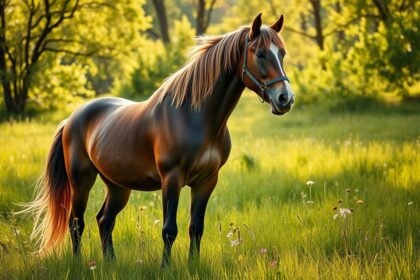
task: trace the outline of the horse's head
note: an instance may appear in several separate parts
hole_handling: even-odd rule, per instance
[[[251,28],[245,39],[244,46],[244,51],[242,57],[242,80],[247,87],[257,93],[262,100],[271,104],[272,113],[278,115],[282,115],[290,110],[294,102],[294,96],[288,79],[285,73],[283,65],[283,59],[286,53],[284,43],[282,39],[278,34],[282,28],[284,19],[283,14],[275,23],[270,26],[262,26],[261,15],[260,13],[254,20]]]

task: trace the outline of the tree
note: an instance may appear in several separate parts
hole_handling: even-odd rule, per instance
[[[211,17],[216,0],[210,0],[208,7],[206,11],[206,4],[207,4],[206,0],[198,0],[197,7],[196,28],[196,33],[197,35],[201,35],[205,33],[210,23]]]
[[[163,43],[166,44],[170,43],[170,39],[168,29],[168,24],[166,10],[164,2],[164,0],[152,0],[156,13],[158,20],[161,36]]]
[[[77,63],[87,65],[89,69],[94,69],[95,62],[101,62],[105,59],[115,60],[121,55],[126,55],[134,49],[134,44],[138,44],[139,33],[147,24],[147,18],[139,19],[144,14],[140,8],[134,8],[134,1],[123,1],[57,0],[53,1],[47,0],[42,1],[28,0],[0,0],[0,18],[1,22],[0,37],[0,74],[6,110],[11,113],[20,114],[25,110],[31,88],[37,85],[36,75],[43,71],[51,64],[47,60],[54,60],[59,57],[62,66]]]

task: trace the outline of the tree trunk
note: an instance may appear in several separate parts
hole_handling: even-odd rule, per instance
[[[198,0],[198,7],[196,23],[196,34],[198,35],[202,35],[205,31],[205,0]]]
[[[345,34],[343,30],[339,30],[337,35],[338,41],[343,41],[345,38]],[[338,0],[335,5],[336,12],[341,15],[342,11],[341,6],[341,4]]]
[[[11,113],[15,113],[16,111],[15,105],[13,101],[11,88],[10,83],[7,79],[7,78],[3,72],[1,75],[2,76],[1,81],[2,81],[3,93],[6,110],[7,112]],[[0,70],[0,71],[4,71],[2,70]]]
[[[324,50],[324,39],[322,26],[321,7],[321,0],[310,0],[311,6],[312,4],[316,33],[316,41],[318,45],[321,50]]]
[[[307,21],[305,17],[305,15],[302,11],[300,14],[300,18],[301,22],[300,23],[302,32],[307,33]]]
[[[373,1],[373,2],[377,9],[379,13],[382,20],[385,21],[388,19],[389,15],[389,11],[386,3],[382,3],[382,1],[374,0]]]
[[[170,41],[170,39],[168,31],[168,25],[167,20],[166,11],[164,3],[164,0],[152,0],[158,19],[159,26],[162,40],[164,44],[168,44]]]

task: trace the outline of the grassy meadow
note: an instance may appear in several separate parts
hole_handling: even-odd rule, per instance
[[[117,258],[116,262],[105,262],[102,257],[95,215],[102,204],[105,195],[103,183],[98,179],[92,191],[85,217],[86,227],[83,239],[81,258],[73,258],[69,250],[70,240],[66,239],[65,253],[42,258],[31,253],[35,248],[29,237],[33,223],[32,218],[11,214],[20,208],[15,203],[30,201],[33,190],[33,184],[41,170],[59,117],[54,121],[37,120],[0,123],[0,279],[276,279],[420,279],[420,211],[420,104],[415,104],[386,108],[348,112],[320,107],[299,107],[283,117],[276,117],[270,113],[267,104],[261,105],[256,96],[246,92],[229,122],[233,146],[229,162],[222,168],[218,185],[210,200],[207,210],[200,262],[188,266],[187,259],[188,248],[189,190],[186,186],[182,192],[178,213],[178,237],[174,245],[171,268],[159,269],[162,246],[161,234],[162,212],[159,192],[133,192],[129,204],[118,217],[114,233],[114,242]]]

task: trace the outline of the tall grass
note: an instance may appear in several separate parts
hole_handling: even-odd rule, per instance
[[[209,203],[206,218],[201,260],[191,265],[187,265],[189,206],[189,190],[187,186],[182,192],[178,215],[179,236],[174,246],[171,267],[160,271],[162,211],[159,192],[149,193],[133,192],[129,204],[118,217],[114,237],[117,260],[114,264],[106,262],[102,258],[95,216],[105,196],[103,184],[99,179],[91,193],[85,218],[87,226],[83,238],[82,257],[72,258],[68,239],[66,253],[42,258],[30,253],[35,249],[28,237],[33,223],[30,218],[11,215],[12,211],[19,209],[14,203],[30,200],[34,181],[40,173],[56,124],[37,121],[0,123],[0,279],[136,279],[140,278],[179,279],[259,279],[263,278],[310,279],[356,279],[361,278],[420,279],[419,236],[420,222],[418,218],[420,198],[420,132],[418,127],[420,113],[350,113],[329,112],[320,107],[301,108],[279,118],[274,116],[252,96],[246,93],[230,121],[233,147],[230,159],[221,172],[218,185]],[[340,213],[340,208],[351,212],[344,217]]]

